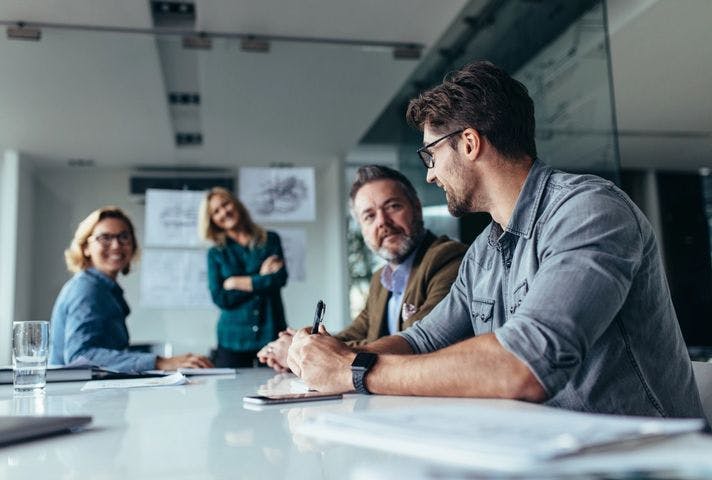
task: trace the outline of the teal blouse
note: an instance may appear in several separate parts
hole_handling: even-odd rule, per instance
[[[217,330],[219,347],[244,352],[257,350],[270,341],[276,339],[278,332],[286,328],[285,316],[280,291],[286,284],[288,276],[286,266],[274,274],[260,275],[259,270],[264,260],[274,254],[284,259],[280,238],[275,232],[268,231],[266,243],[251,248],[242,246],[228,237],[225,245],[215,246],[208,251],[208,282],[213,302],[221,309]],[[253,291],[225,290],[222,284],[229,276],[240,276],[249,275],[252,279]]]

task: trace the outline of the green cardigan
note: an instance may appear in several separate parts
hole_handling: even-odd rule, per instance
[[[259,270],[263,260],[274,254],[284,259],[280,238],[275,232],[268,231],[266,243],[251,248],[242,246],[228,237],[225,245],[215,246],[208,251],[208,282],[213,302],[221,309],[217,330],[219,346],[241,352],[247,352],[257,350],[277,337],[278,332],[286,328],[285,316],[280,291],[286,284],[288,276],[286,266],[274,274],[260,275]],[[252,279],[253,291],[225,290],[222,285],[225,279],[237,275],[249,275]]]

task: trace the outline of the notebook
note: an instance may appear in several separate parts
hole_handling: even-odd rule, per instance
[[[157,371],[153,373],[129,373],[117,372],[87,365],[82,365],[78,366],[47,366],[46,380],[48,383],[57,382],[118,379],[141,378],[160,377],[166,375]],[[12,366],[2,366],[0,369],[0,384],[13,384],[13,371]]]
[[[63,366],[48,366],[46,378],[47,382],[56,382],[90,380],[92,377],[92,368],[89,366],[69,367]],[[9,365],[7,366],[0,366],[0,384],[13,384],[13,367]]]
[[[2,446],[57,434],[74,432],[84,428],[92,421],[92,416],[0,416],[0,446]]]

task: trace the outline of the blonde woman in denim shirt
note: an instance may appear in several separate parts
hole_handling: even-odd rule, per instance
[[[267,231],[253,222],[245,206],[226,189],[216,187],[208,192],[201,205],[199,230],[202,237],[215,245],[208,252],[208,282],[213,301],[221,310],[218,325],[218,346],[213,360],[218,367],[252,367],[255,363],[257,351],[268,342],[275,339],[280,331],[286,328],[285,316],[281,296],[281,288],[286,285],[288,275],[284,262],[280,238],[275,232]]]
[[[126,319],[130,311],[117,280],[119,273],[129,274],[131,263],[138,256],[138,246],[132,222],[122,210],[114,206],[107,206],[94,211],[79,224],[69,247],[64,253],[68,270],[75,275],[65,284],[56,300],[52,313],[51,328],[51,364],[87,363],[121,372],[137,372],[154,369],[173,370],[180,367],[212,367],[210,360],[203,356],[190,354],[165,358],[153,354],[128,351],[129,341]]]

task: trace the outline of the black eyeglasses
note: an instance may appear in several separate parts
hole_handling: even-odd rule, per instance
[[[441,141],[458,134],[464,131],[464,129],[459,129],[443,136],[432,142],[424,146],[417,150],[417,153],[421,159],[425,167],[429,169],[434,167],[434,159],[433,154],[428,150]]]
[[[129,231],[124,231],[117,234],[102,234],[92,237],[91,238],[103,246],[107,247],[111,245],[115,238],[121,246],[126,246],[132,244],[133,237]]]

